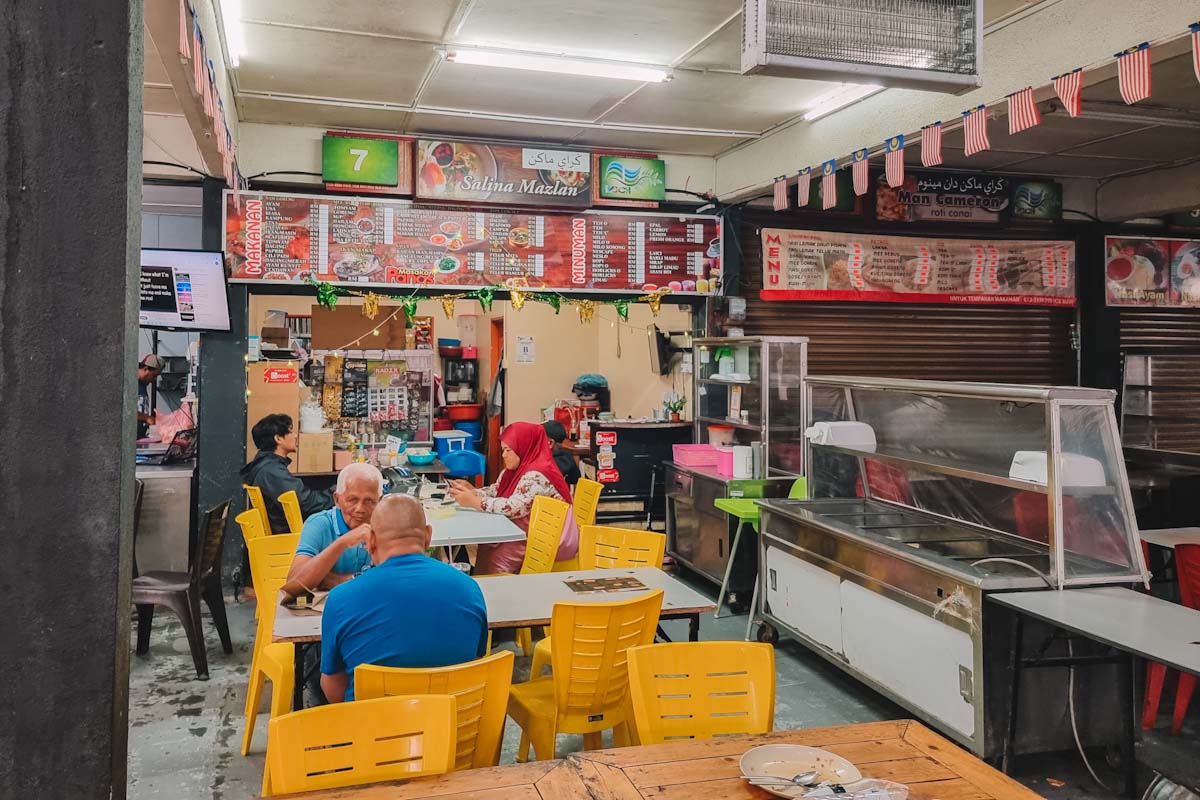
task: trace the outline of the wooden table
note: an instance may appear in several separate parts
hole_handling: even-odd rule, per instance
[[[837,727],[782,731],[760,736],[744,736],[577,753],[564,759],[458,772],[443,776],[294,795],[312,800],[602,800],[769,800],[772,796],[740,779],[739,757],[749,748],[762,744],[800,744],[824,748],[853,762],[866,777],[885,779],[908,785],[912,800],[1037,800],[1039,796],[915,721],[900,720]]]

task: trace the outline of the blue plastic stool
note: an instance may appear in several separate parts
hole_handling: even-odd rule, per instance
[[[486,467],[486,459],[484,455],[472,450],[455,450],[443,456],[442,461],[448,470],[448,477],[455,478],[472,478],[484,474]]]

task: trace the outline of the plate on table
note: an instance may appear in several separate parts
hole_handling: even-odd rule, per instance
[[[778,745],[763,745],[751,749],[741,756],[740,764],[743,775],[750,777],[775,777],[789,779],[796,775],[813,771],[818,773],[814,785],[809,787],[767,786],[758,787],[778,797],[785,798],[797,798],[821,783],[848,784],[862,779],[861,772],[849,761],[828,751],[807,746],[782,744]]]

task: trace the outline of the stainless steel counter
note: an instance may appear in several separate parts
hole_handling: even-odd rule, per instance
[[[137,566],[140,572],[163,570],[184,572],[188,568],[191,537],[193,496],[192,488],[195,465],[194,461],[162,466],[152,465],[137,465],[135,475],[144,482],[143,501],[136,545]]]

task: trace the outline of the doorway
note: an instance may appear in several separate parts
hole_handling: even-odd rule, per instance
[[[486,482],[490,483],[495,480],[502,468],[500,453],[500,432],[503,421],[504,381],[502,376],[498,385],[496,379],[497,374],[502,368],[504,349],[504,317],[490,319],[490,367],[489,384],[490,390],[499,390],[501,402],[500,413],[494,416],[487,416],[487,469]],[[488,400],[489,405],[493,402],[490,396]]]

